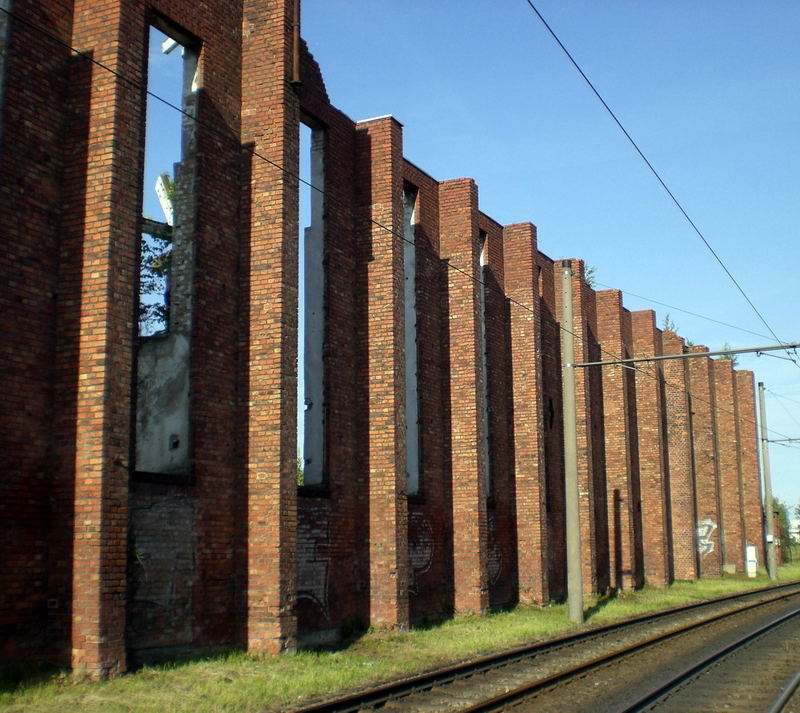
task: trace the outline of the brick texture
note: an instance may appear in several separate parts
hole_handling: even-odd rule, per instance
[[[668,455],[665,441],[664,378],[659,362],[637,364],[636,377],[636,394],[637,430],[642,509],[644,568],[646,580],[652,585],[662,587],[668,585],[672,578],[672,544]],[[649,310],[631,312],[634,355],[638,357],[660,356],[662,351],[660,331],[655,325],[655,314]]]
[[[305,44],[293,45],[293,0],[14,0],[13,11],[112,70],[88,61],[19,21],[0,28],[5,46],[0,114],[0,228],[3,232],[0,348],[3,377],[0,444],[0,664],[45,660],[104,679],[146,661],[237,648],[272,653],[330,641],[366,625],[397,628],[455,611],[479,613],[519,601],[543,605],[566,594],[561,338],[568,329],[576,335],[576,362],[685,351],[680,336],[656,329],[654,313],[626,311],[619,290],[593,291],[581,260],[571,259],[574,323],[561,324],[561,266],[541,251],[531,222],[503,226],[480,210],[477,186],[468,178],[439,181],[403,157],[402,127],[391,115],[356,123],[332,105],[319,67]],[[577,368],[578,461],[584,591],[623,589],[742,570],[748,543],[764,558],[752,373],[734,371],[730,362],[701,358],[626,369],[616,365]],[[136,321],[145,140],[148,31],[151,23],[199,46],[197,116],[185,173],[194,176],[194,208],[183,207],[191,265],[175,253],[175,276],[191,273],[189,468],[180,476],[135,471],[139,352]],[[298,181],[301,120],[321,135],[324,171],[324,459],[322,483],[297,486],[299,203],[305,188]],[[418,492],[407,491],[406,348],[417,349],[420,472]],[[404,291],[404,192],[415,193],[416,345],[406,345]],[[295,50],[300,60],[299,83],[293,75]]]
[[[635,373],[621,366],[608,365],[602,369],[605,464],[609,535],[609,569],[612,586],[619,589],[632,589],[643,584],[641,501],[638,466],[638,448],[635,414]],[[616,290],[597,291],[598,334],[604,358],[632,358],[631,314],[622,306],[622,293]]]
[[[664,381],[664,394],[666,441],[669,467],[670,529],[672,535],[674,570],[675,579],[693,581],[699,576],[698,571],[694,473],[692,449],[688,381],[688,359],[675,359],[662,362]],[[662,336],[662,351],[664,355],[681,355],[685,353],[684,341],[672,331],[663,331]]]
[[[544,425],[541,353],[541,324],[536,232],[534,225],[527,223],[504,227],[506,293],[510,301],[511,329],[511,346],[510,351],[512,380],[514,455],[516,514],[519,580],[519,597],[522,602],[547,602],[549,593],[547,555],[549,548],[549,536],[547,524],[547,495],[545,475]]]

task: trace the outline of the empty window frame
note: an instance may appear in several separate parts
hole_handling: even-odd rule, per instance
[[[298,415],[297,419],[298,465],[298,485],[321,485],[325,479],[325,375],[324,354],[325,332],[325,285],[326,281],[324,261],[325,247],[324,195],[325,185],[324,159],[325,155],[325,131],[318,123],[306,117],[300,125],[300,176],[302,180],[299,185],[298,288]]]
[[[146,112],[139,281],[139,348],[137,357],[136,460],[137,473],[185,477],[189,475],[190,394],[189,373],[194,267],[193,259],[196,159],[195,145],[198,128],[196,121],[199,43],[157,17],[149,29]]]
[[[483,475],[486,495],[490,498],[492,492],[491,439],[490,405],[488,367],[487,299],[487,283],[489,276],[489,244],[487,233],[481,230],[479,235],[480,245],[480,268],[479,311],[480,333],[480,370],[482,383],[483,423],[482,445],[484,452],[484,470]]]
[[[403,195],[403,227],[404,247],[403,262],[404,284],[405,382],[405,403],[407,478],[407,494],[412,495],[420,492],[420,437],[418,371],[418,318],[416,292],[417,272],[416,247],[417,204],[418,192],[416,187],[406,184]]]
[[[149,43],[146,105],[144,178],[142,184],[142,229],[140,249],[139,322],[139,336],[146,337],[168,332],[171,319],[171,291],[174,241],[173,234],[176,218],[185,206],[179,204],[191,201],[191,178],[185,169],[180,192],[176,182],[196,129],[195,123],[198,56],[196,43],[182,43],[166,33],[165,28],[151,25],[149,29]]]

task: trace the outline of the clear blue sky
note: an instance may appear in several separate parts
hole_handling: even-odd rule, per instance
[[[478,181],[481,209],[503,224],[530,220],[539,227],[540,248],[552,258],[580,257],[595,267],[598,286],[623,289],[628,309],[656,308],[659,326],[668,312],[683,337],[717,350],[726,342],[738,349],[776,342],[663,191],[524,0],[403,0],[303,0],[302,34],[320,64],[332,102],[355,120],[390,113],[404,124],[405,156],[440,180],[469,175]],[[780,339],[799,342],[798,305],[800,147],[800,4],[786,0],[768,2],[672,0],[666,3],[582,0],[537,0],[542,13],[659,172]],[[752,369],[769,390],[767,405],[771,438],[800,437],[800,367],[770,356],[743,356],[738,368]],[[772,445],[770,451],[775,493],[791,505],[800,503],[800,446]],[[739,327],[727,327],[682,313],[678,307]]]

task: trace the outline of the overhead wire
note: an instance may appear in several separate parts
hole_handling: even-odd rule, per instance
[[[703,243],[772,336],[780,344],[787,343],[779,338],[710,243],[645,154],[566,47],[552,28],[531,0],[524,0],[536,15],[554,40],[558,45],[624,135],[682,215]],[[800,364],[793,358],[793,363],[800,368]]]
[[[76,55],[106,71],[168,107],[193,121],[199,126],[229,140],[234,140],[228,134],[213,126],[206,124],[197,117],[148,89],[140,82],[131,78],[101,62],[85,52],[79,50],[50,32],[32,22],[5,8],[0,7],[1,11],[10,17],[49,38]],[[294,172],[248,146],[247,150],[255,157],[280,171],[286,176],[318,192],[334,204],[338,202],[324,189],[314,185]],[[484,281],[448,260],[443,260],[446,267],[459,273],[478,284],[491,289],[500,290],[496,285]],[[669,386],[691,395],[685,386],[671,385],[662,375],[652,374],[636,365],[619,365],[632,369]],[[407,243],[416,246],[415,242],[408,239],[402,234],[370,217],[368,222]],[[562,331],[571,335],[584,344],[590,344],[581,334],[577,334],[557,321],[556,326]],[[535,315],[535,310],[501,292],[507,301]],[[596,343],[601,352],[616,359],[623,359],[621,355],[614,354]],[[352,219],[357,219],[352,207],[344,206]],[[716,409],[737,416],[733,411],[721,408],[717,404]],[[693,396],[697,400],[714,406],[712,402]],[[769,431],[780,436],[786,436],[770,428]],[[755,420],[743,419],[754,424]],[[237,148],[243,147],[237,141]],[[776,341],[781,341],[772,333]]]
[[[626,295],[652,303],[696,317],[752,335],[768,339],[772,338],[771,336],[749,330],[740,326],[735,325],[698,313],[679,307],[662,302],[653,298],[643,296],[621,288],[617,288],[598,282],[597,285],[609,289],[618,289]]]

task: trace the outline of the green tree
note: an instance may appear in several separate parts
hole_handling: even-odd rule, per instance
[[[784,562],[791,562],[794,558],[794,548],[790,533],[790,526],[789,507],[780,499],[774,496],[773,501],[773,510],[777,512],[780,526],[780,537],[779,542]]]
[[[738,356],[733,354],[725,354],[720,356],[721,359],[730,360],[734,369],[738,364]],[[721,348],[721,351],[727,351],[732,348],[729,342],[725,341]]]

